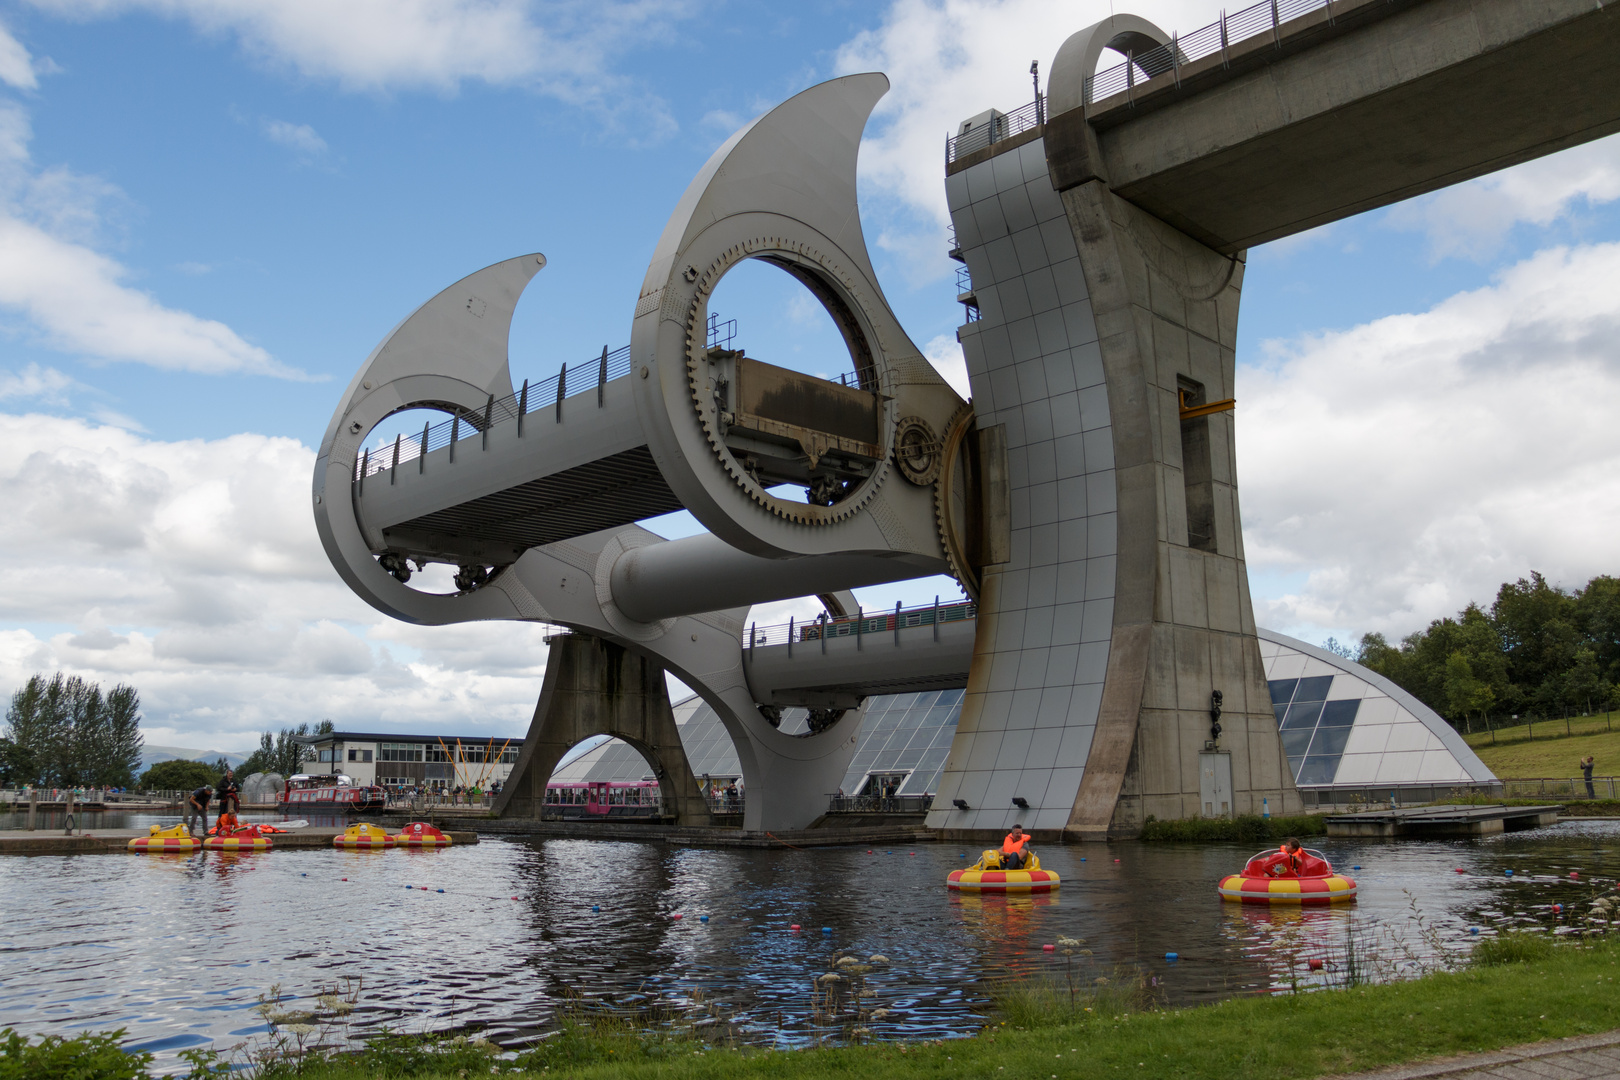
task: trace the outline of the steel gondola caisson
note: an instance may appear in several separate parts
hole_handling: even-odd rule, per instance
[[[1322,853],[1313,849],[1300,849],[1302,853],[1296,864],[1280,850],[1268,850],[1251,857],[1242,872],[1222,878],[1217,887],[1222,900],[1249,903],[1323,905],[1355,899],[1358,887],[1354,879],[1334,873],[1331,865]]]

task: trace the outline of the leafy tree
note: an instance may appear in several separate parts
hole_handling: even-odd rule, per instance
[[[297,737],[306,737],[311,733],[308,723],[302,723],[294,728],[284,728],[278,733],[265,732],[261,733],[259,746],[242,765],[238,771],[244,777],[261,772],[275,772],[285,777],[300,772],[309,756],[307,746],[297,741]],[[331,721],[326,720],[317,726],[316,733],[320,733],[323,725],[328,733],[331,729]]]
[[[200,761],[177,759],[155,763],[140,777],[139,786],[146,790],[180,790],[189,791],[204,786],[212,787],[217,783],[218,773],[211,765]]]
[[[120,684],[104,697],[100,685],[58,672],[48,679],[37,673],[13,694],[6,716],[6,736],[12,745],[7,768],[13,779],[24,783],[65,786],[124,786],[131,782],[141,757],[139,694],[131,687]]]
[[[1333,637],[1329,637],[1322,645],[1323,649],[1335,655],[1354,661],[1358,659],[1360,651],[1357,647],[1340,643]]]

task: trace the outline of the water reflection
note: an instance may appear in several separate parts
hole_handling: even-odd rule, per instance
[[[877,1029],[886,1038],[936,1037],[977,1030],[991,980],[1032,975],[1060,977],[1067,958],[1041,949],[1061,936],[1083,938],[1091,955],[1073,959],[1085,982],[1123,966],[1149,974],[1173,1004],[1341,983],[1381,963],[1383,977],[1470,943],[1469,926],[1554,925],[1553,903],[1575,904],[1615,885],[1617,823],[1587,821],[1478,843],[1327,843],[1327,855],[1363,885],[1357,905],[1304,909],[1222,904],[1213,885],[1252,852],[1243,844],[1043,847],[1042,860],[1065,879],[1055,895],[1004,897],[951,894],[942,885],[963,849],[938,843],[903,849],[701,850],[646,843],[495,839],[442,851],[347,852],[331,850],[177,856],[36,857],[0,860],[0,1022],[34,1032],[126,1027],[133,1041],[166,1057],[189,1045],[233,1043],[265,1031],[253,1008],[274,983],[295,1003],[352,976],[364,980],[355,1028],[438,1029],[461,1023],[488,1025],[499,1039],[544,1029],[559,1002],[581,998],[626,1003],[711,1001],[755,1040],[793,1042],[815,1035],[809,985],[842,954],[891,958],[867,979],[890,1014]]]

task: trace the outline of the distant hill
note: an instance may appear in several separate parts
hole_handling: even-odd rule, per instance
[[[249,755],[240,753],[235,753],[146,744],[143,748],[140,771],[144,771],[156,763],[169,760],[196,760],[211,764],[223,756],[233,767],[242,765]]]

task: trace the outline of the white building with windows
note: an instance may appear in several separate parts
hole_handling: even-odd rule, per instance
[[[360,784],[398,789],[420,787],[435,791],[477,787],[486,791],[508,779],[523,743],[520,738],[470,737],[462,735],[422,735],[365,733],[339,731],[302,737],[310,752],[304,769],[311,773],[344,773]]]

